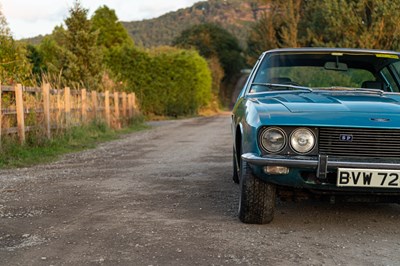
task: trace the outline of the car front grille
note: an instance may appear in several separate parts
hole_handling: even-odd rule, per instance
[[[360,157],[381,158],[396,158],[400,159],[400,130],[382,129],[370,129],[348,128],[319,128],[319,153],[331,156]]]

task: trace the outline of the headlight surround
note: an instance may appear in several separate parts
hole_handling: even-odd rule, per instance
[[[290,145],[292,149],[296,152],[300,154],[306,154],[313,150],[314,146],[315,148],[316,139],[315,135],[310,129],[306,128],[298,128],[293,131],[290,136]]]
[[[271,128],[266,128],[261,132],[260,137],[260,142],[263,149],[268,152],[272,153],[276,153],[282,151],[285,147],[287,142],[287,138],[286,134],[282,129],[275,127],[269,127]]]

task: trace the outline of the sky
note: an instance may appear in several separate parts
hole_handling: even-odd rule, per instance
[[[55,26],[61,25],[68,16],[68,11],[73,5],[76,0],[0,0],[0,10],[6,18],[9,27],[15,39],[28,38],[51,33]],[[135,21],[157,17],[166,13],[191,6],[195,3],[204,0],[81,0],[79,1],[84,8],[89,9],[89,17],[91,17],[95,10],[99,7],[105,5],[112,9],[114,9],[120,21]]]

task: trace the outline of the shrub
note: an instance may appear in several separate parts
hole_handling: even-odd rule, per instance
[[[151,114],[173,116],[196,114],[199,109],[209,103],[211,98],[211,74],[206,61],[195,50],[186,50],[169,47],[161,47],[149,52],[143,51],[131,46],[126,46],[114,49],[107,63],[114,73],[119,73],[121,79],[126,82],[131,91],[136,93],[140,102],[141,109],[144,113]]]

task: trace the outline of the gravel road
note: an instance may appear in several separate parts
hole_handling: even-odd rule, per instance
[[[228,114],[219,116],[153,123],[153,129],[127,135],[118,140],[102,144],[96,149],[67,155],[53,163],[22,169],[0,171],[0,265],[400,265],[400,204],[367,204],[331,203],[310,201],[292,202],[278,202],[274,221],[268,225],[248,225],[238,222],[237,211],[239,187],[231,181],[231,153],[230,118]]]

